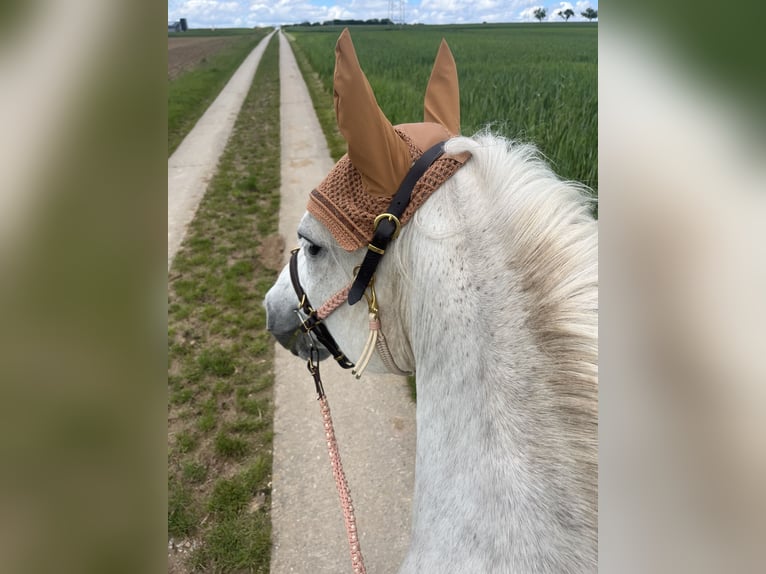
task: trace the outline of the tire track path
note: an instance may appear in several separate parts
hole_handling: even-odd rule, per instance
[[[396,574],[406,552],[410,531],[411,499],[414,481],[415,443],[415,408],[403,378],[365,375],[360,382],[329,360],[322,363],[324,384],[333,412],[336,432],[355,507],[361,547],[369,574]],[[328,459],[322,423],[313,383],[304,362],[277,345],[275,355],[275,379],[274,456],[272,502],[272,574],[339,574],[352,571],[343,520]],[[281,132],[281,186],[280,231],[288,246],[293,244],[298,223],[304,213],[309,191],[320,182],[333,165],[308,92],[287,39],[280,32]]]
[[[262,55],[275,31],[261,41],[246,58],[217,97],[168,160],[168,270],[185,237],[187,228],[193,219],[199,204],[217,168],[219,159],[225,148],[237,117],[251,85]]]

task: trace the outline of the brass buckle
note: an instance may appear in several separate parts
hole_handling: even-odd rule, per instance
[[[388,213],[384,213],[377,216],[374,221],[374,228],[376,231],[379,224],[383,219],[387,219],[395,224],[395,230],[393,235],[391,239],[396,239],[400,232],[401,228],[401,224],[398,218],[392,214]]]
[[[323,321],[317,317],[315,312],[313,310],[305,319],[301,318],[301,328],[304,333],[308,334]],[[313,321],[313,324],[310,323]]]

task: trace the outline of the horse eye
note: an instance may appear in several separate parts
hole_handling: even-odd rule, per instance
[[[308,244],[308,251],[311,256],[315,256],[319,254],[321,247],[317,245],[312,244]]]

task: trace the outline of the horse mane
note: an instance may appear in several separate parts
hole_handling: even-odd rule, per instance
[[[512,344],[521,357],[529,350],[530,363],[537,365],[535,373],[527,373],[529,379],[540,381],[539,391],[546,394],[547,407],[541,417],[555,417],[560,432],[545,437],[535,448],[540,458],[551,457],[552,451],[580,462],[579,471],[572,478],[583,494],[580,499],[593,501],[587,513],[592,531],[596,528],[597,409],[598,317],[598,247],[597,224],[592,214],[593,200],[585,186],[557,177],[533,145],[518,143],[484,131],[471,138],[454,138],[446,144],[447,153],[471,152],[472,159],[436,193],[445,193],[447,218],[457,222],[457,227],[425,225],[425,217],[415,216],[412,222],[418,231],[439,240],[456,233],[466,237],[477,280],[485,275],[485,286],[495,285],[494,293],[482,286],[483,305],[494,310],[495,317],[522,317],[513,324],[498,322],[488,328],[498,331],[497,359],[503,361]],[[518,341],[525,331],[529,341]],[[557,464],[549,458],[554,473]],[[525,400],[517,395],[511,400]]]
[[[506,254],[506,264],[517,275],[526,300],[527,322],[539,345],[556,364],[554,384],[566,384],[569,396],[578,395],[594,406],[596,402],[595,386],[597,379],[598,246],[597,223],[592,215],[593,199],[584,185],[558,178],[543,159],[534,145],[518,143],[484,131],[471,138],[455,138],[446,145],[448,153],[471,152],[475,171],[480,180],[479,190],[483,197],[462,198],[473,206],[467,213],[478,213],[483,225],[481,236],[492,242],[500,242],[493,249]]]

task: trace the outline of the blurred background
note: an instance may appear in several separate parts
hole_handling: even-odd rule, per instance
[[[164,8],[161,4],[88,0],[10,0],[0,10],[0,335],[0,572],[149,572],[165,566],[166,416],[165,350],[166,292],[166,40]]]
[[[166,225],[166,55],[165,6],[154,3],[108,3],[95,0],[11,0],[0,7],[0,461],[0,572],[146,572],[165,569],[166,469],[165,229]],[[766,111],[765,43],[754,3],[620,2],[601,6],[599,17],[599,211],[601,232],[600,563],[603,572],[761,572],[766,538],[766,302]]]
[[[724,12],[711,3],[620,2],[600,9],[599,54],[600,326],[600,567],[603,572],[755,572],[763,570],[766,511],[766,333],[766,152],[764,39],[752,17],[756,6],[736,4]]]

